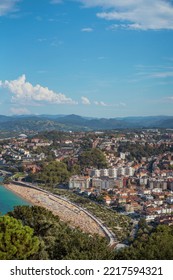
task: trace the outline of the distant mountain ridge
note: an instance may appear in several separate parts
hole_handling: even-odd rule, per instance
[[[100,118],[84,117],[73,114],[69,115],[60,115],[26,115],[8,116],[0,115],[0,130],[17,131],[24,131],[29,130],[38,131],[47,130],[80,131],[99,130],[124,129],[147,128],[173,128],[173,116],[159,116],[133,117],[129,117],[119,118],[121,117],[113,118]]]

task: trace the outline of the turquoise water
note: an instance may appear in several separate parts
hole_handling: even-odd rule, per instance
[[[29,203],[18,196],[1,185],[0,186],[0,214],[6,214],[8,211],[12,211],[14,207],[14,206],[21,205],[30,205]],[[1,179],[0,181],[2,181]]]

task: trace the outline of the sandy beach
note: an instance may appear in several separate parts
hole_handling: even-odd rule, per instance
[[[69,223],[70,225],[74,227],[78,227],[83,231],[92,234],[98,234],[102,236],[104,236],[104,234],[97,223],[90,217],[85,213],[81,211],[75,206],[66,201],[60,199],[51,195],[42,192],[38,190],[23,186],[12,184],[7,184],[9,185],[5,185],[5,187],[16,194],[32,204],[33,205],[41,206],[53,212],[53,214],[58,215],[62,221]]]

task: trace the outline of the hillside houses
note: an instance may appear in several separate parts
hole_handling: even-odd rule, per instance
[[[40,172],[43,164],[47,164],[50,160],[66,163],[70,172],[69,187],[70,191],[75,191],[88,197],[94,199],[98,199],[99,203],[104,203],[108,206],[125,213],[135,213],[149,221],[153,221],[162,217],[163,215],[170,216],[173,209],[173,132],[143,129],[138,131],[108,131],[72,132],[60,133],[59,135],[55,133],[53,137],[42,137],[38,134],[31,137],[21,136],[0,142],[0,166],[11,166],[22,167],[28,174]],[[96,148],[102,152],[106,159],[106,168],[100,168],[91,164],[77,168],[78,172],[74,173],[73,167],[79,165],[80,154],[93,148]]]

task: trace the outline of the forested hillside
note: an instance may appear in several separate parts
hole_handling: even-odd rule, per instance
[[[92,236],[82,232],[78,229],[71,228],[59,219],[59,217],[55,216],[49,211],[41,207],[35,206],[17,206],[13,211],[4,216],[0,216],[0,259],[3,260],[45,259],[58,260],[86,260],[131,259],[154,259],[152,260],[163,259],[169,260],[173,259],[173,226],[159,225],[158,227],[154,228],[149,227],[143,220],[140,221],[137,236],[134,240],[131,241],[131,245],[125,249],[117,250],[109,248],[107,240],[96,235]]]

